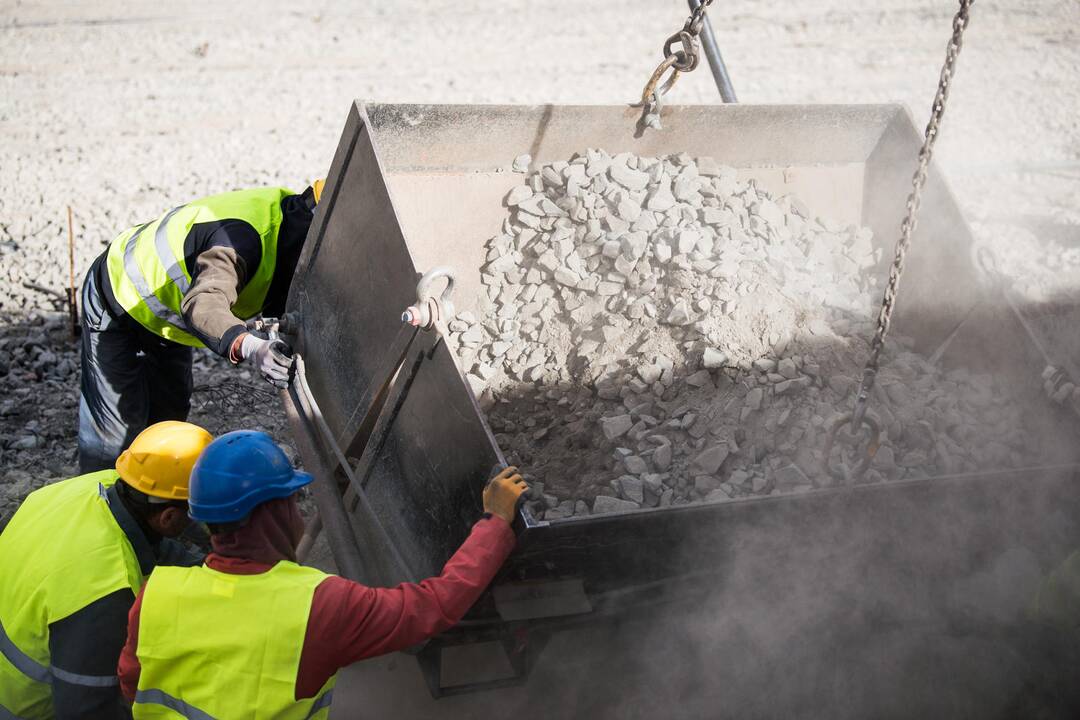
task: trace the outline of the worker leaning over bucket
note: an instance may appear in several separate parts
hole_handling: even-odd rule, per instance
[[[277,316],[283,312],[288,290],[324,183],[318,180],[301,194],[279,187],[250,189],[216,195],[177,206],[153,221],[122,231],[87,272],[83,287],[81,390],[79,413],[79,460],[81,472],[109,468],[134,436],[151,423],[163,420],[186,420],[192,389],[192,348],[205,346],[234,363],[249,362],[268,380],[281,386],[287,381],[292,361],[286,346],[247,330],[244,321],[258,315]]]
[[[508,468],[490,481],[483,494],[484,515],[438,577],[389,589],[373,588],[296,564],[296,549],[303,530],[295,493],[312,478],[293,470],[284,454],[264,432],[238,431],[221,436],[201,455],[192,473],[190,515],[211,526],[213,550],[202,567],[157,569],[132,606],[127,640],[118,670],[124,696],[132,701],[135,718],[184,716],[190,718],[250,716],[284,718],[327,717],[337,670],[359,660],[407,648],[454,625],[476,601],[516,543],[511,524],[525,484],[515,468]]]
[[[91,473],[46,486],[31,493],[0,532],[0,718],[52,718],[121,717],[129,713],[119,691],[116,667],[124,641],[128,612],[146,576],[159,564],[197,564],[202,558],[190,555],[173,539],[188,526],[187,503],[189,475],[197,457],[213,438],[203,428],[184,422],[163,422],[145,429],[117,461],[115,469]]]

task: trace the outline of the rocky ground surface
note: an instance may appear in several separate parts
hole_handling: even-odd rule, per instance
[[[478,319],[466,312],[449,326],[464,371],[510,461],[527,469],[536,514],[547,519],[811,489],[834,481],[822,468],[825,439],[837,414],[852,405],[876,315],[875,299],[889,264],[867,228],[841,225],[816,214],[794,195],[775,197],[714,159],[678,154],[656,159],[590,150],[535,170],[506,196],[510,222],[489,243],[482,279],[488,291]],[[890,337],[873,408],[884,427],[874,466],[858,481],[875,482],[1020,466],[1035,459],[1030,423],[1000,377],[944,369],[912,351],[906,337]],[[515,160],[515,167],[529,167],[528,156]]]
[[[76,438],[77,427],[79,354],[72,340],[66,315],[35,313],[0,326],[0,457],[5,482],[0,485],[0,520],[14,511],[24,495],[43,485],[78,474]],[[264,430],[277,437],[293,460],[299,459],[291,443],[276,391],[244,368],[238,372],[229,371],[227,362],[209,353],[198,353],[194,368],[195,389],[190,419],[216,435],[239,427]]]
[[[415,102],[620,103],[632,101],[659,58],[660,43],[685,20],[686,4],[678,0],[606,3],[450,0],[300,6],[273,0],[258,5],[201,1],[143,7],[119,0],[79,3],[0,0],[0,408],[0,507],[10,507],[32,486],[74,473],[76,355],[51,295],[26,284],[61,292],[69,284],[67,207],[74,213],[76,283],[114,234],[185,199],[255,184],[283,184],[298,188],[326,173],[349,103],[355,98]],[[1025,301],[1032,305],[1071,302],[1080,278],[1080,88],[1075,81],[1080,62],[1080,5],[1046,0],[977,4],[936,156],[978,238],[992,245]],[[870,5],[821,0],[762,7],[750,0],[733,0],[710,11],[740,100],[747,103],[902,102],[911,107],[917,126],[923,123],[937,78],[954,2],[888,0]],[[218,431],[248,424],[266,427],[287,443],[279,406],[256,393],[262,386],[203,354],[195,372],[198,385],[226,384],[214,393],[197,395],[193,418]],[[671,103],[717,103],[710,76],[703,68],[678,82]],[[1046,326],[1062,364],[1078,350],[1074,320],[1065,314]]]

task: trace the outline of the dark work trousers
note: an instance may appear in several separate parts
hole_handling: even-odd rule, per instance
[[[78,441],[80,473],[113,468],[118,457],[142,430],[154,423],[167,420],[187,420],[193,386],[192,371],[192,348],[165,340],[150,332],[129,316],[114,318],[108,311],[91,271],[85,278],[82,293],[81,382]]]

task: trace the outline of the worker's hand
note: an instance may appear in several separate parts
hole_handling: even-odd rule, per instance
[[[516,514],[517,505],[523,495],[529,488],[519,473],[516,467],[511,466],[506,468],[489,481],[483,492],[483,505],[485,511],[502,518],[512,524]]]
[[[294,361],[289,346],[281,340],[270,340],[259,337],[253,333],[248,333],[243,338],[241,346],[241,359],[252,364],[267,381],[276,387],[281,388],[287,388]]]

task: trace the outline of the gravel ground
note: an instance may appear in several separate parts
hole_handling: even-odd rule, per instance
[[[681,25],[687,10],[679,0],[606,3],[445,0],[353,4],[264,2],[139,4],[119,1],[53,3],[0,0],[0,424],[0,514],[33,486],[75,473],[77,357],[51,295],[23,286],[26,282],[60,292],[68,284],[66,206],[74,210],[78,279],[115,233],[186,198],[257,184],[283,184],[298,188],[326,172],[350,101],[619,103],[633,100],[656,61],[662,40]],[[1026,299],[1068,303],[1080,278],[1080,96],[1080,6],[1075,2],[1026,1],[977,4],[937,155],[978,238],[993,245]],[[904,102],[923,123],[936,80],[954,3],[886,0],[871,5],[819,0],[763,7],[749,0],[731,0],[711,11],[739,98],[745,103]],[[193,419],[215,432],[237,427],[261,426],[288,442],[278,402],[260,384],[207,355],[197,365],[196,384],[222,388],[198,393]],[[672,102],[717,103],[709,74],[703,69],[679,82]],[[1075,344],[1072,321],[1057,318],[1051,349],[1071,359]]]

